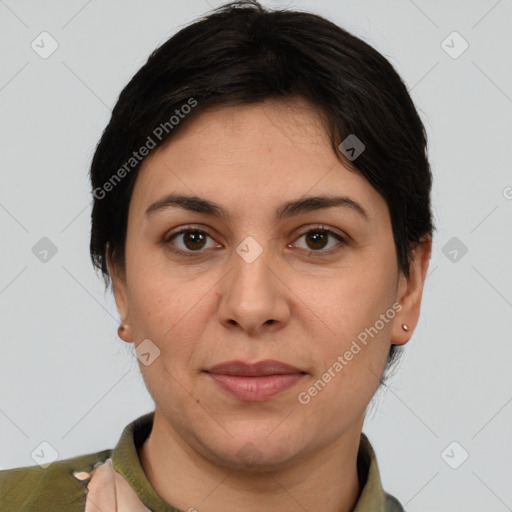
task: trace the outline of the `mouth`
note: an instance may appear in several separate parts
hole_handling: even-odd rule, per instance
[[[307,373],[291,365],[276,360],[267,360],[252,364],[237,360],[225,362],[214,366],[204,371],[224,391],[240,400],[253,402],[266,400],[290,388],[299,382]]]

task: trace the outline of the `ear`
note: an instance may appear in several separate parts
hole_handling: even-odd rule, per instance
[[[396,315],[392,330],[391,343],[397,345],[402,345],[408,342],[418,322],[423,291],[424,284],[431,254],[432,240],[430,234],[415,246],[412,252],[412,258],[410,266],[410,274],[409,278],[405,277],[401,271],[397,288],[397,300],[402,306],[400,312]],[[406,324],[409,328],[408,332],[402,329],[402,324]]]
[[[133,334],[131,326],[131,320],[129,315],[128,298],[126,280],[126,276],[124,270],[119,269],[117,265],[113,262],[109,244],[107,243],[106,251],[107,259],[107,266],[111,279],[116,305],[121,318],[121,325],[118,331],[118,334],[121,339],[126,342],[133,342]]]

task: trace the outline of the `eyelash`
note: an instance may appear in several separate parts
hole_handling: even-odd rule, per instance
[[[316,257],[326,255],[330,255],[339,250],[348,243],[347,239],[325,226],[321,225],[317,225],[300,234],[297,238],[297,240],[306,235],[312,232],[322,232],[337,239],[340,242],[334,247],[327,250],[311,250],[301,249],[307,251],[309,256]],[[173,248],[171,241],[178,236],[190,232],[197,232],[208,236],[213,239],[213,238],[206,230],[193,227],[194,226],[186,226],[186,227],[177,232],[165,237],[162,242],[165,245],[174,253],[188,257],[193,257],[205,252],[205,250],[191,251],[184,251]]]

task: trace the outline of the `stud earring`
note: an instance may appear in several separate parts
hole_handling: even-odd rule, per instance
[[[409,331],[409,326],[405,325],[407,324],[402,324],[402,329],[405,331]]]

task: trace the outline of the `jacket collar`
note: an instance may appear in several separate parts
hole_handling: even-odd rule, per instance
[[[164,501],[151,485],[144,472],[138,456],[138,450],[142,445],[151,432],[154,416],[154,410],[136,419],[125,427],[119,440],[111,455],[111,461],[113,469],[122,476],[135,492],[143,503],[154,512],[182,512]],[[383,489],[375,453],[366,435],[362,432],[357,461],[357,467],[362,489],[358,502],[352,512],[366,512],[370,511],[383,512],[388,510],[388,496]]]

